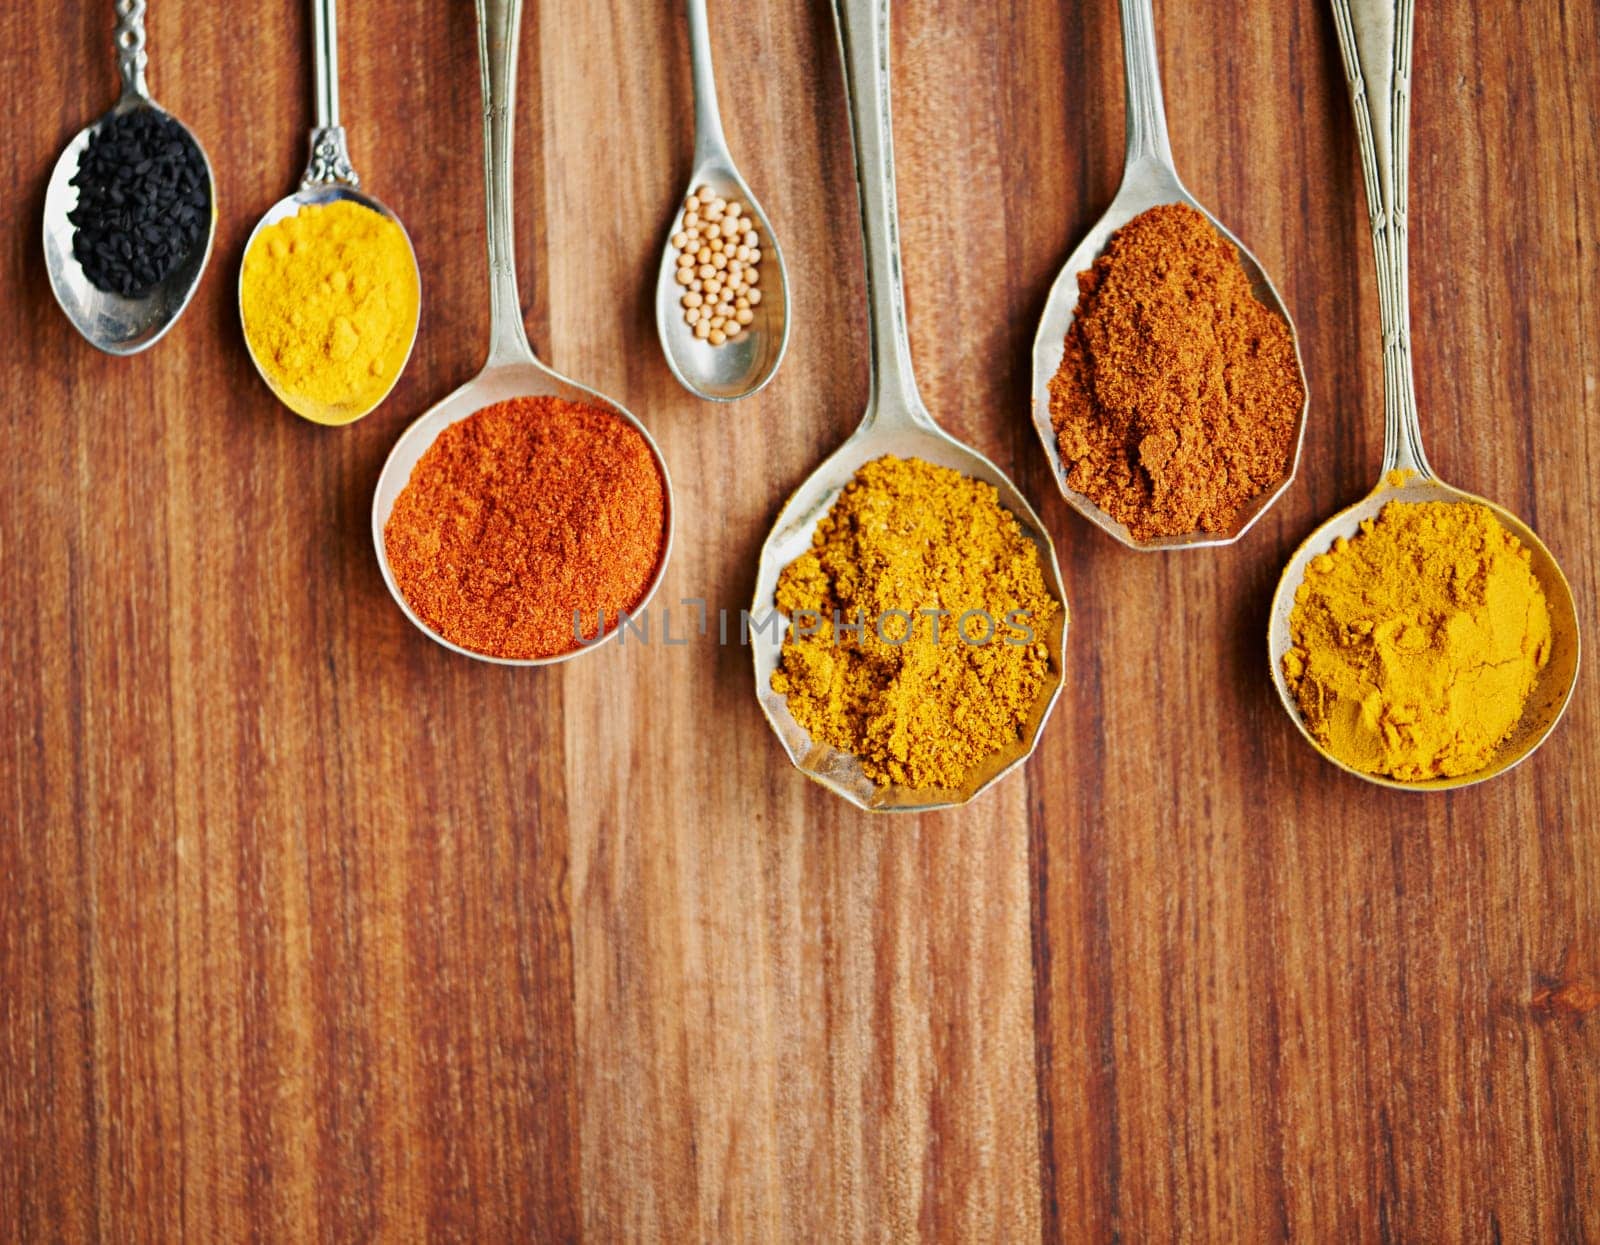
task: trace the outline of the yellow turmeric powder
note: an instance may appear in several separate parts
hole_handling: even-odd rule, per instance
[[[1340,761],[1359,770],[1407,781],[1466,775],[1483,768],[1516,724],[1551,647],[1551,623],[1544,594],[1530,567],[1529,554],[1487,507],[1475,503],[1390,503],[1355,536],[1310,560],[1291,615],[1291,648],[1284,658],[1284,672],[1310,733]]]
[[[889,456],[864,464],[817,528],[811,548],[781,572],[776,606],[789,619],[779,667],[770,683],[814,740],[854,754],[872,781],[918,788],[958,788],[972,767],[1019,737],[1050,673],[1045,629],[1060,607],[1048,590],[1038,550],[1000,503],[994,487],[945,467]]]
[[[375,406],[396,382],[408,356],[419,316],[420,292],[415,260],[401,226],[375,211],[346,199],[306,207],[259,230],[244,257],[240,283],[241,318],[250,351],[279,399],[301,416],[323,424],[346,424]]]

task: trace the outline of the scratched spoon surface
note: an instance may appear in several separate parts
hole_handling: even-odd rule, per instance
[[[1227,532],[1195,532],[1140,541],[1088,497],[1070,487],[1051,418],[1049,384],[1059,368],[1079,297],[1078,274],[1092,267],[1116,230],[1152,207],[1182,202],[1203,214],[1218,233],[1236,248],[1256,298],[1283,320],[1295,345],[1296,364],[1304,391],[1305,377],[1293,321],[1277,290],[1253,254],[1184,187],[1174,166],[1165,118],[1154,33],[1151,0],[1120,0],[1126,83],[1126,150],[1123,180],[1110,206],[1070,255],[1049,292],[1033,346],[1032,383],[1032,420],[1062,496],[1081,515],[1125,546],[1142,551],[1183,549],[1232,544],[1245,534],[1291,485],[1298,466],[1309,398],[1300,407],[1289,470],[1276,486],[1246,503]]]
[[[870,336],[871,388],[866,410],[857,431],[799,487],[782,510],[761,551],[751,616],[756,692],[764,712],[796,768],[857,806],[872,811],[927,811],[965,804],[1023,763],[1031,753],[1061,690],[1068,608],[1051,539],[1022,493],[991,461],[941,430],[923,404],[913,376],[902,286],[894,183],[889,85],[889,0],[835,0],[834,11],[844,65],[865,244]],[[890,454],[949,467],[995,486],[1002,503],[1038,548],[1049,590],[1062,607],[1041,636],[1051,655],[1049,678],[1018,741],[973,771],[959,790],[880,787],[865,775],[855,756],[815,742],[790,714],[784,697],[769,686],[781,654],[782,626],[761,629],[761,622],[779,618],[774,595],[780,571],[809,547],[816,527],[855,472],[868,461]]]
[[[73,253],[74,227],[68,216],[78,205],[78,189],[71,183],[90,138],[112,118],[143,109],[172,117],[151,98],[146,79],[148,56],[144,20],[146,0],[116,0],[117,23],[114,38],[122,87],[118,100],[106,114],[79,132],[62,151],[47,186],[43,217],[43,241],[47,272],[55,299],[76,329],[96,348],[114,355],[132,355],[150,347],[170,329],[190,302],[211,253],[217,219],[215,178],[204,148],[193,133],[183,126],[204,161],[211,205],[203,245],[194,246],[165,279],[143,295],[130,298],[100,290],[88,280]]]
[[[617,633],[616,627],[594,642],[551,657],[532,659],[498,658],[461,647],[437,634],[415,614],[396,582],[385,552],[384,529],[395,502],[420,458],[447,427],[492,404],[515,397],[553,396],[572,402],[603,407],[633,426],[647,443],[662,477],[666,505],[665,528],[660,559],[637,609],[643,610],[658,588],[670,558],[674,523],[673,492],[664,457],[645,426],[619,403],[552,370],[536,357],[525,334],[517,285],[511,212],[514,93],[522,0],[476,0],[483,99],[487,230],[490,283],[490,342],[487,361],[478,375],[430,408],[402,434],[387,459],[375,489],[371,532],[384,581],[402,612],[424,634],[447,649],[482,662],[511,666],[541,666],[559,663],[604,647]]]
[[[1333,8],[1356,117],[1368,206],[1373,218],[1385,367],[1385,453],[1377,489],[1319,526],[1292,556],[1279,581],[1269,618],[1268,653],[1271,675],[1285,709],[1308,742],[1328,760],[1370,783],[1407,790],[1442,790],[1471,785],[1508,770],[1533,753],[1549,735],[1564,712],[1576,679],[1580,653],[1579,627],[1571,588],[1553,556],[1529,525],[1492,502],[1444,483],[1435,476],[1423,451],[1411,359],[1406,216],[1413,0],[1333,0]],[[1351,538],[1390,501],[1485,504],[1530,553],[1531,567],[1546,596],[1552,627],[1552,650],[1519,722],[1486,767],[1472,774],[1409,783],[1352,768],[1331,754],[1310,732],[1282,669],[1291,644],[1290,620],[1296,591],[1312,558],[1327,551],[1337,537]],[[1406,472],[1403,483],[1392,482],[1390,472]]]
[[[695,163],[685,191],[676,204],[662,256],[656,290],[657,331],[669,370],[687,390],[708,401],[732,401],[757,393],[773,379],[785,355],[789,337],[789,301],[786,268],[778,238],[764,210],[737,169],[727,147],[718,107],[706,12],[706,0],[686,0],[695,106]],[[680,300],[684,290],[676,281],[677,248],[671,243],[688,196],[705,185],[719,198],[743,203],[756,224],[762,255],[759,267],[761,296],[752,321],[739,339],[716,346],[697,338],[685,320]]]

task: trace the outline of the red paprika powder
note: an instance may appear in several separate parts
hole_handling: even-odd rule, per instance
[[[595,636],[616,625],[619,611],[637,608],[655,575],[665,541],[666,499],[663,478],[649,444],[632,424],[607,409],[545,396],[511,399],[485,408],[445,429],[418,462],[384,526],[385,553],[398,587],[416,615],[438,635],[463,648],[500,658],[529,659],[560,656]]]

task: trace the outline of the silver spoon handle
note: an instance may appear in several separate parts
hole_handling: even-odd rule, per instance
[[[1428,479],[1433,475],[1423,451],[1416,402],[1410,339],[1407,220],[1410,92],[1413,0],[1334,0],[1332,5],[1354,113],[1373,237],[1384,351],[1385,407],[1384,473],[1396,468],[1409,469]]]
[[[307,167],[302,179],[302,187],[335,184],[358,188],[360,180],[349,158],[345,131],[340,122],[338,78],[337,27],[336,0],[311,0],[315,91],[315,126],[310,137],[310,154]]]
[[[114,7],[117,17],[114,38],[122,87],[122,97],[149,101],[146,71],[148,56],[146,48],[147,38],[144,23],[146,0],[117,0]]]
[[[487,365],[530,361],[533,356],[524,328],[517,284],[512,216],[513,118],[522,0],[476,0],[484,123],[484,150],[488,253],[490,276],[490,346]]]
[[[697,169],[708,160],[717,157],[727,158],[727,148],[720,117],[709,34],[706,0],[687,0],[687,20],[694,98],[695,136],[694,164]]]
[[[1125,164],[1130,165],[1152,159],[1168,169],[1174,168],[1165,116],[1151,0],[1119,0],[1125,65],[1126,119],[1126,143]]]
[[[834,0],[834,13],[845,73],[846,100],[852,127],[854,157],[864,241],[869,312],[871,382],[869,412],[864,424],[908,414],[914,424],[928,423],[915,383],[909,344],[902,279],[893,161],[889,58],[890,50],[889,0]]]

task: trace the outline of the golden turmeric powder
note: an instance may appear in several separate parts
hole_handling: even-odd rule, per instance
[[[1045,629],[1060,607],[1048,589],[1038,550],[1000,503],[995,487],[921,460],[886,457],[864,464],[820,523],[811,548],[781,572],[776,606],[790,621],[772,688],[787,697],[788,710],[815,740],[854,754],[872,781],[918,788],[958,788],[973,767],[1019,737],[1050,673]]]
[[[397,379],[408,357],[418,321],[420,292],[415,260],[401,226],[375,211],[347,199],[301,207],[297,213],[259,229],[244,258],[240,282],[241,318],[251,353],[279,399],[297,413],[320,424],[343,424],[361,416],[382,400]]]
[[[1517,723],[1537,677],[1550,655],[1551,623],[1544,594],[1531,569],[1529,554],[1487,507],[1476,503],[1390,503],[1355,536],[1310,560],[1290,617],[1292,649],[1284,656],[1284,672],[1310,733],[1339,760],[1360,771],[1411,781],[1470,774],[1484,767]]]

